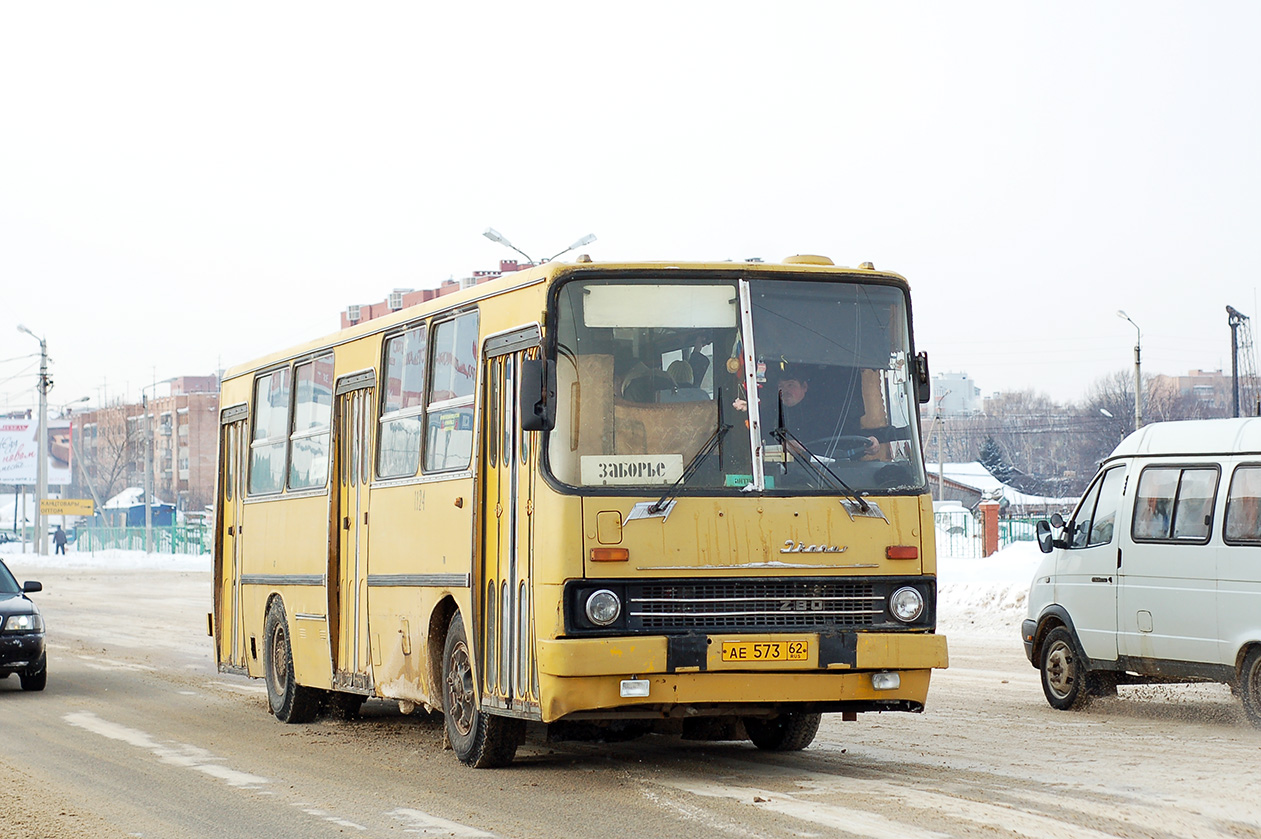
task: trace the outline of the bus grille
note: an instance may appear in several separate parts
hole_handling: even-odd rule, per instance
[[[820,581],[715,581],[711,582],[654,583],[635,586],[629,594],[628,615],[632,627],[648,630],[693,629],[719,630],[752,629],[859,628],[885,623],[886,597],[867,582]]]

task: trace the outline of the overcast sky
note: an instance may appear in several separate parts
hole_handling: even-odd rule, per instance
[[[1144,372],[1182,374],[1193,368],[1231,370],[1226,304],[1255,316],[1261,251],[1261,5],[1254,3],[678,3],[4,3],[0,18],[0,411],[34,404],[38,346],[17,324],[47,337],[55,382],[49,404],[135,395],[149,381],[207,373],[335,330],[346,305],[382,300],[395,287],[427,288],[516,256],[480,235],[492,225],[533,257],[549,256],[588,232],[599,238],[584,250],[598,259],[779,259],[814,252],[903,273],[913,286],[917,348],[929,351],[934,372],[967,372],[984,392],[1031,388],[1074,401],[1101,375],[1132,369],[1135,329],[1114,314],[1123,308],[1142,329]]]

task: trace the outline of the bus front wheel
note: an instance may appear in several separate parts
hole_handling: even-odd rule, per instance
[[[442,673],[445,729],[453,750],[462,762],[474,768],[500,767],[511,763],[518,747],[524,738],[525,720],[487,714],[479,708],[471,654],[461,615],[458,611],[452,617],[445,642]]]
[[[757,748],[768,751],[796,751],[808,747],[815,737],[821,721],[821,714],[791,712],[781,714],[773,719],[745,718],[744,722],[746,733]]]
[[[298,685],[294,673],[292,652],[283,604],[277,599],[268,610],[264,630],[264,670],[270,710],[279,721],[293,724],[309,722],[315,718],[319,703],[319,691]]]

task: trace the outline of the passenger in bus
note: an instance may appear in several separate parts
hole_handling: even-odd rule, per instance
[[[703,401],[710,398],[706,391],[693,385],[693,367],[688,361],[676,360],[670,364],[666,371],[673,383],[673,387],[667,391],[661,391],[659,395],[659,402],[680,402]]]

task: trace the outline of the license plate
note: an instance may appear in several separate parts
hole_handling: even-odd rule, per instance
[[[809,642],[802,640],[791,640],[772,642],[723,642],[721,652],[722,662],[762,662],[803,661],[808,659],[809,651]]]

